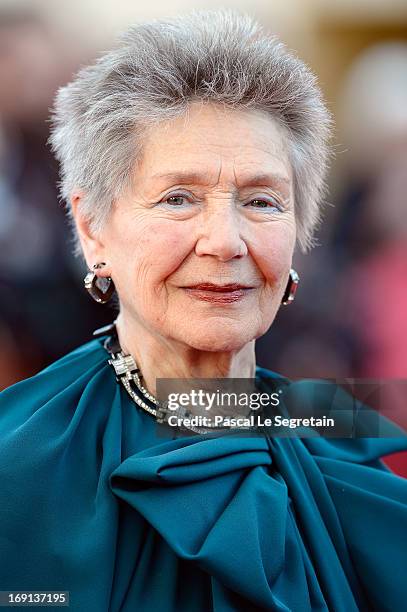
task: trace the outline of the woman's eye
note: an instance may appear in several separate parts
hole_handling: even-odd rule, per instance
[[[186,195],[179,194],[175,194],[177,195],[168,196],[160,202],[163,204],[166,204],[172,207],[181,207],[189,203],[189,201]]]
[[[249,206],[254,208],[263,209],[268,209],[282,211],[282,207],[281,206],[277,201],[268,200],[257,198],[252,200],[247,204],[244,206]]]

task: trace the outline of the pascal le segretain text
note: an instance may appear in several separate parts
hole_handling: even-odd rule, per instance
[[[176,415],[170,415],[167,420],[167,424],[172,427],[213,427],[226,428],[277,427],[286,427],[292,429],[300,427],[334,427],[335,423],[333,418],[329,418],[324,416],[320,418],[313,417],[301,418],[287,418],[280,415],[266,418],[259,414],[253,414],[246,417],[233,417],[218,415],[212,417],[204,415],[197,415],[189,417],[180,417]]]

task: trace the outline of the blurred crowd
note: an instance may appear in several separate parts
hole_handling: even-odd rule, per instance
[[[57,192],[58,168],[47,146],[49,110],[56,88],[70,77],[74,67],[53,33],[35,14],[9,12],[0,15],[0,286],[0,387],[3,388],[34,373],[90,337],[92,330],[110,320],[113,313],[99,308],[81,291],[81,281],[84,271],[81,263],[73,258],[71,241],[62,206],[58,201]]]
[[[296,254],[295,266],[301,277],[301,285],[294,305],[282,309],[268,334],[257,342],[258,364],[292,377],[358,378],[400,380],[390,385],[386,401],[399,411],[397,417],[401,422],[407,390],[407,43],[394,41],[367,48],[354,60],[341,87],[340,111],[341,141],[336,137],[331,190],[325,221],[318,234],[318,245],[307,255]],[[111,307],[96,305],[83,289],[84,264],[73,257],[71,239],[63,208],[57,197],[57,167],[47,146],[49,109],[57,87],[69,80],[78,63],[59,42],[57,37],[36,14],[9,12],[0,16],[0,388],[4,387],[33,374],[60,356],[89,339],[93,330],[113,320],[115,313]],[[92,58],[82,57],[82,64]]]

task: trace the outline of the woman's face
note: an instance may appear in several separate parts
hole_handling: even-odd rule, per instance
[[[142,325],[155,335],[181,342],[200,350],[235,350],[266,332],[276,315],[287,283],[296,236],[291,168],[288,160],[286,136],[279,124],[260,112],[225,110],[217,106],[193,104],[187,117],[170,120],[151,129],[146,139],[142,158],[134,171],[133,187],[128,194],[116,201],[109,220],[100,234],[100,255],[115,283],[124,317]]]

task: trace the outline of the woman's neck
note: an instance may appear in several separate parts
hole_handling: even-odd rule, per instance
[[[116,326],[120,344],[124,353],[132,355],[141,371],[144,385],[151,394],[156,395],[156,379],[161,378],[254,378],[256,365],[254,340],[248,343],[238,350],[228,351],[202,351],[173,339],[156,335],[145,328],[140,322],[130,321],[120,313],[116,321]]]

